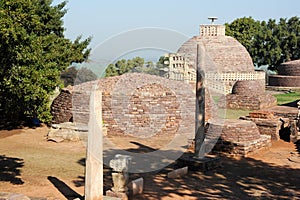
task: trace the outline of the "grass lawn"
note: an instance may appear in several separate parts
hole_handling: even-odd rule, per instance
[[[250,112],[253,112],[249,110],[241,110],[225,109],[227,110],[223,109],[219,109],[218,113],[219,117],[221,117],[223,119],[238,119],[242,116],[248,116]]]
[[[228,119],[237,119],[242,116],[248,116],[251,111],[249,110],[243,110],[223,109],[219,109],[218,114],[221,118]],[[273,95],[277,98],[277,104],[280,105],[281,105],[293,102],[299,100],[300,100],[300,92],[292,92],[288,93],[282,94],[277,94]],[[214,97],[215,102],[217,102],[219,99],[216,97]]]
[[[277,94],[273,95],[277,98],[277,104],[280,105],[288,103],[293,102],[300,99],[300,92],[290,92],[292,93],[281,94]]]

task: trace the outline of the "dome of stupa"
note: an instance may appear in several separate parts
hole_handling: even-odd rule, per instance
[[[188,59],[190,64],[196,69],[197,51],[197,46],[199,43],[199,50],[201,55],[198,57],[199,63],[201,63],[212,71],[225,72],[254,72],[254,66],[250,55],[244,46],[235,39],[229,36],[225,36],[225,26],[221,25],[201,25],[201,31],[200,36],[195,36],[187,41],[179,48],[178,53],[184,54]]]

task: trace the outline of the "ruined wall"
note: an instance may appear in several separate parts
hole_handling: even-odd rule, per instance
[[[220,100],[220,107],[225,108],[225,107],[231,109],[251,110],[258,110],[271,107],[276,105],[276,98],[272,95],[271,94],[252,96],[245,96],[229,94],[225,97],[226,99],[225,101],[224,98]]]
[[[89,102],[90,94],[93,89],[101,90],[103,96],[102,101],[103,121],[107,126],[108,134],[121,135],[133,135],[143,137],[150,136],[156,134],[161,134],[188,133],[194,135],[195,109],[195,95],[191,86],[179,81],[174,81],[155,76],[142,74],[126,74],[121,76],[108,78],[85,83],[75,86],[72,90],[73,101],[72,102],[72,110],[74,122],[80,124],[87,124],[89,119]]]
[[[257,118],[253,117],[249,116],[251,117],[242,117],[242,119],[247,120],[254,122],[257,126],[261,135],[270,135],[272,140],[276,141],[280,140],[280,136],[279,132],[281,128],[283,123],[279,120],[279,118],[268,119],[262,118]]]
[[[73,121],[72,106],[72,87],[70,87],[62,89],[61,93],[56,97],[52,103],[51,108],[51,113],[53,117],[52,122],[53,124],[57,124],[65,122],[69,122]]]
[[[210,124],[207,134],[214,134],[209,131],[216,132],[216,130],[220,130],[220,136],[215,146],[214,147],[213,151],[219,152],[227,154],[234,156],[246,156],[259,150],[263,148],[268,148],[271,144],[271,137],[266,135],[260,135],[259,129],[254,122],[241,120],[227,120],[222,123],[213,122]]]

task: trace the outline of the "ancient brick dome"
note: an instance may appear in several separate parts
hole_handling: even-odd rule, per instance
[[[265,93],[265,87],[263,82],[262,81],[252,80],[249,80],[245,81],[237,81],[234,85],[232,89],[232,94],[240,95],[245,96],[253,96],[263,94]]]
[[[278,73],[279,75],[294,76],[300,76],[300,60],[293,60],[295,61],[291,61],[284,63],[282,63],[278,68]]]
[[[252,60],[248,52],[244,46],[240,44],[237,40],[231,37],[223,35],[218,35],[220,36],[210,37],[196,36],[190,39],[186,42],[179,48],[178,53],[185,54],[188,58],[191,65],[195,66],[197,55],[196,57],[197,49],[197,44],[200,44],[200,47],[204,56],[205,66],[212,66],[212,71],[225,72],[254,72],[254,68]]]
[[[285,87],[300,87],[300,60],[293,60],[295,61],[291,61],[281,64],[278,68],[278,75],[270,75],[269,78],[269,84],[270,86]]]
[[[210,122],[209,127],[206,134],[209,135],[213,135],[216,131],[220,131],[221,132],[220,137],[221,140],[225,141],[238,143],[239,142],[247,142],[260,139],[260,134],[258,128],[255,123],[251,121],[232,119],[228,120],[224,120],[226,121],[220,120],[214,120]]]

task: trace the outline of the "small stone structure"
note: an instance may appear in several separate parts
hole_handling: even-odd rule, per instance
[[[213,150],[214,151],[223,153],[228,154],[234,156],[246,156],[252,153],[254,153],[263,148],[267,148],[271,146],[271,136],[265,135],[261,135],[255,123],[250,121],[238,120],[227,120],[225,121],[215,121],[208,123],[209,127],[206,132],[206,135],[212,135],[216,133],[211,133],[209,132],[222,131],[219,139]]]
[[[269,86],[286,87],[300,87],[300,60],[295,60],[293,61],[285,62],[278,67],[278,75],[270,75],[269,78]]]
[[[50,140],[58,142],[65,140],[68,141],[87,141],[87,139],[88,127],[84,125],[77,125],[71,122],[63,122],[65,123],[56,124],[52,124],[50,131],[49,131],[47,136],[48,140]]]
[[[54,100],[52,103],[51,108],[51,113],[53,117],[52,122],[52,123],[57,124],[65,122],[71,122],[73,121],[72,106],[72,87],[70,86],[66,88],[63,88],[60,93]]]
[[[245,116],[240,118],[241,119],[250,121],[254,122],[257,126],[261,135],[270,135],[272,140],[277,141],[281,139],[283,139],[287,140],[291,142],[296,142],[300,137],[297,130],[297,124],[296,126],[297,120],[294,119],[296,118],[291,118],[280,116],[282,115],[277,115],[277,113],[273,111],[262,110],[256,111],[249,113],[249,116]],[[288,116],[290,115],[286,115],[284,116]]]
[[[111,191],[107,191],[106,194],[107,196],[118,197],[124,199],[126,199],[128,195],[128,188],[127,186],[129,178],[128,170],[129,170],[132,158],[130,156],[117,154],[114,159],[111,160],[109,164],[112,169],[113,169],[112,176],[113,183],[113,187]]]
[[[271,107],[276,105],[277,101],[275,97],[273,95],[265,93],[265,87],[263,82],[261,81],[237,81],[233,87],[232,92],[232,94],[229,94],[224,97],[220,99],[219,104],[220,107],[232,109],[253,110],[258,110]]]
[[[249,116],[239,118],[241,119],[250,121],[254,122],[257,126],[261,135],[267,135],[271,136],[271,139],[275,141],[276,141],[280,140],[280,136],[279,131],[280,131],[282,127],[287,127],[287,126],[289,122],[288,118],[287,120],[280,119],[280,118],[275,116],[273,112],[261,111],[250,112]]]

